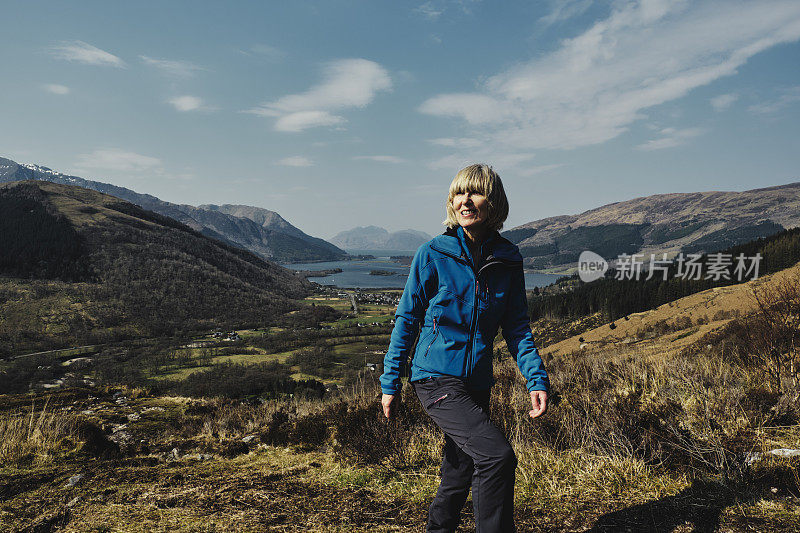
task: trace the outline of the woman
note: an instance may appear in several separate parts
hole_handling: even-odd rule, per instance
[[[490,389],[493,384],[492,364],[493,342],[499,327],[527,383],[532,403],[531,418],[545,414],[547,406],[548,377],[533,341],[528,320],[522,261],[518,248],[498,234],[508,214],[508,202],[499,176],[488,165],[476,164],[462,169],[451,183],[447,201],[447,231],[418,248],[411,265],[408,280],[397,308],[396,319],[381,378],[383,411],[387,418],[393,417],[402,386],[401,381],[418,332],[419,337],[411,364],[409,381],[426,411],[445,434],[440,486],[429,510],[427,531],[455,531],[471,485],[477,532],[514,532],[513,503],[516,457],[504,434],[488,420]]]

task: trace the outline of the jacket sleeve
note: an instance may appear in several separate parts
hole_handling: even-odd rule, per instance
[[[424,314],[431,296],[430,291],[432,284],[431,272],[433,269],[426,259],[428,254],[424,253],[422,245],[417,251],[412,261],[407,281],[396,311],[394,328],[391,335],[389,348],[384,359],[383,373],[380,379],[383,394],[398,394],[402,388],[400,376],[406,374],[406,368],[417,337]]]
[[[515,359],[520,370],[527,383],[527,389],[531,391],[542,390],[547,391],[550,386],[549,379],[542,360],[535,345],[529,323],[527,301],[524,283],[524,274],[522,268],[515,269],[511,275],[511,283],[506,308],[501,321],[502,333],[510,352]]]

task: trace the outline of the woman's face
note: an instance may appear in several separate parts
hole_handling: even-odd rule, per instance
[[[485,196],[473,191],[466,191],[454,196],[452,202],[453,210],[455,211],[459,225],[467,229],[477,229],[485,225],[488,219],[488,202]]]

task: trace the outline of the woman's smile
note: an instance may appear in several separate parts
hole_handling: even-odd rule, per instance
[[[484,224],[488,218],[488,202],[485,196],[475,192],[467,191],[467,192],[456,194],[453,198],[453,209],[458,216],[458,221],[461,226],[466,228],[472,226],[476,226]]]

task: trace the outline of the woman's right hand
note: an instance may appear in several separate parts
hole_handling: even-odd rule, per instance
[[[396,404],[396,399],[395,395],[383,394],[381,401],[383,409],[384,414],[387,419],[391,419],[394,413],[395,408]]]

